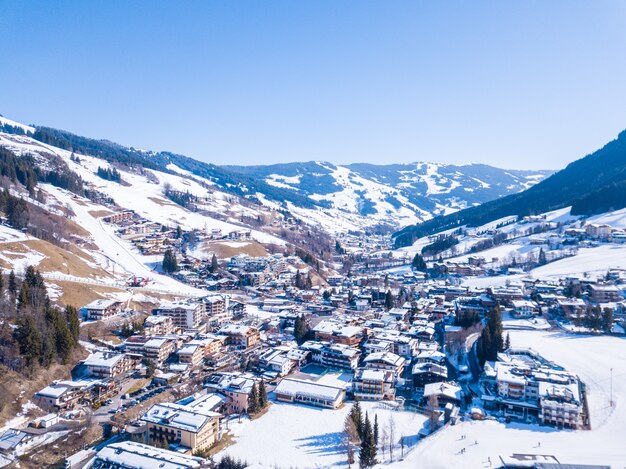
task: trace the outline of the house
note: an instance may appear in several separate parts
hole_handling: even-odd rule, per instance
[[[135,369],[139,361],[126,354],[111,352],[103,352],[99,351],[93,353],[81,363],[87,368],[87,372],[89,376],[101,378],[115,378],[131,371]]]
[[[597,285],[591,284],[589,288],[591,298],[594,302],[599,303],[617,302],[624,299],[621,290],[617,286],[613,285]]]
[[[355,348],[345,345],[319,342],[313,341],[307,341],[300,346],[301,349],[310,352],[311,361],[332,369],[353,370],[357,369],[361,352]]]
[[[174,325],[177,327],[193,329],[198,327],[202,322],[205,317],[204,303],[192,300],[183,300],[181,301],[169,302],[161,304],[159,308],[153,309],[152,314],[160,316],[166,316],[171,318]]]
[[[206,459],[182,454],[176,451],[171,451],[153,446],[131,441],[124,441],[107,445],[98,451],[90,467],[93,469],[111,469],[109,468],[130,469],[160,468],[177,469],[201,469],[208,468],[209,464]]]
[[[175,345],[174,341],[167,338],[152,338],[143,345],[144,355],[146,358],[151,360],[157,365],[164,363],[175,350]]]
[[[192,367],[198,367],[202,362],[205,356],[205,348],[199,344],[186,344],[177,351],[179,362],[183,363],[188,364]]]
[[[393,372],[398,377],[402,376],[405,364],[405,359],[391,352],[377,352],[369,354],[365,357],[364,362],[366,368],[372,370],[388,370]]]
[[[85,394],[85,389],[93,383],[90,381],[68,381],[58,380],[47,386],[35,394],[33,398],[34,403],[44,410],[53,411],[58,411],[73,408]]]
[[[512,315],[517,318],[529,318],[535,315],[536,309],[536,305],[534,302],[526,300],[512,300],[511,304],[513,308]]]
[[[3,453],[9,455],[22,456],[38,446],[44,444],[47,438],[44,432],[31,431],[28,429],[9,429],[0,435],[0,454]]]
[[[253,387],[257,384],[254,376],[248,373],[242,373],[234,372],[232,373],[224,372],[215,373],[205,379],[204,386],[209,390],[223,394],[227,399],[225,411],[230,414],[247,413],[249,404],[249,397]]]
[[[352,390],[354,397],[360,400],[393,400],[395,397],[394,383],[395,379],[393,371],[384,370],[358,369],[352,382]]]
[[[220,420],[222,415],[202,407],[203,406],[184,405],[177,403],[162,403],[152,406],[139,420],[147,426],[147,435],[150,442],[154,444],[165,444],[176,447],[181,452],[192,453],[210,448],[221,439],[221,433]]]
[[[218,332],[219,335],[223,335],[227,337],[226,345],[233,345],[241,349],[246,349],[255,345],[260,341],[260,334],[258,330],[252,327],[238,324],[227,324],[221,328]]]
[[[98,299],[86,305],[81,309],[86,312],[86,318],[89,320],[103,320],[120,314],[122,309],[122,303],[118,301],[107,299]]]
[[[463,394],[461,387],[452,383],[446,382],[425,384],[423,397],[425,402],[427,402],[431,399],[436,399],[440,407],[445,407],[446,404],[450,403],[457,406],[460,406]]]
[[[147,317],[144,321],[144,335],[149,336],[157,336],[171,334],[174,330],[174,324],[172,318],[168,316],[157,316],[153,315]]]
[[[573,429],[581,428],[585,419],[582,401],[581,384],[577,376],[547,361],[530,350],[522,349],[510,349],[505,353],[498,353],[498,361],[485,365],[486,383],[494,392],[482,396],[485,407],[498,409],[507,417],[525,421],[530,417],[536,418],[542,423]]]
[[[336,321],[326,320],[317,324],[313,329],[316,340],[341,344],[351,346],[358,346],[364,338],[364,331],[362,327],[345,325]]]
[[[283,402],[294,402],[327,408],[336,409],[342,404],[345,398],[345,390],[343,387],[328,385],[306,380],[301,380],[293,378],[284,378],[275,389],[276,400]]]
[[[423,362],[421,363],[416,363],[413,367],[412,371],[413,381],[413,385],[416,387],[423,387],[428,384],[447,381],[448,376],[447,369],[445,365],[438,364],[433,362]]]

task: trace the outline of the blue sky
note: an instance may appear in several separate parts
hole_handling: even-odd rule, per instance
[[[141,148],[173,151],[218,164],[263,164],[292,161],[325,160],[337,163],[363,162],[380,163],[427,161],[458,163],[481,162],[507,168],[559,168],[606,143],[626,127],[626,2],[593,1],[455,2],[423,1],[218,1],[153,2],[144,1],[0,1],[0,113],[15,120],[56,127]]]

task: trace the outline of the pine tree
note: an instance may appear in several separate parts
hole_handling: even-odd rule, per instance
[[[248,413],[251,414],[258,412],[259,408],[259,397],[256,384],[255,383],[252,387],[251,392],[249,396],[248,403]]]
[[[27,305],[28,307],[28,284],[24,281],[21,286],[17,301],[17,306],[18,310],[23,310]]]
[[[373,428],[373,432],[375,445],[378,445],[379,439],[379,430],[377,414],[375,414],[374,424]]]
[[[74,344],[74,340],[70,332],[67,324],[60,316],[57,311],[58,320],[55,321],[55,342],[57,354],[63,364],[67,364],[70,358]]]
[[[0,271],[0,294],[1,294],[4,288],[5,280],[4,281],[4,276]]]
[[[394,298],[392,292],[389,290],[387,290],[387,292],[385,296],[385,308],[388,310],[392,309],[394,304]]]
[[[301,345],[306,339],[307,334],[308,336],[309,330],[307,323],[306,325],[306,320],[302,314],[296,317],[294,325],[294,336],[298,344]]]
[[[603,311],[602,316],[602,329],[606,332],[611,332],[613,325],[613,311],[610,307],[606,307]]]
[[[146,375],[149,379],[153,377],[156,370],[156,367],[155,362],[149,359],[146,359],[144,363],[145,363],[146,369]]]
[[[355,402],[352,407],[350,412],[350,416],[354,423],[358,434],[361,439],[363,436],[364,423],[363,420],[361,407],[358,399],[355,399]]]
[[[79,339],[80,331],[80,321],[77,309],[71,305],[67,305],[65,309],[65,314],[69,329],[71,335],[75,344],[77,344]]]
[[[264,409],[268,404],[268,400],[266,388],[265,384],[263,380],[261,380],[259,384],[259,394],[258,398],[259,406],[260,410]]]
[[[504,350],[508,350],[511,346],[510,335],[511,334],[507,332],[506,338],[504,346]]]
[[[172,249],[167,249],[164,254],[164,256],[162,264],[162,268],[165,273],[172,273],[177,271],[178,267],[177,263],[176,256]]]
[[[15,296],[17,292],[17,282],[15,274],[13,270],[11,270],[9,274],[8,287],[8,289],[11,295]]]
[[[209,269],[211,273],[213,273],[217,272],[218,268],[219,267],[217,258],[215,254],[214,253],[212,257],[211,264],[210,269]]]
[[[547,260],[546,255],[542,247],[539,252],[539,254],[538,261],[539,265],[543,265],[547,264]]]
[[[417,253],[416,253],[413,259],[412,264],[413,269],[420,271],[425,271],[427,267],[426,263],[423,258],[421,254]]]
[[[182,228],[178,224],[176,231],[176,239],[181,239],[183,234],[182,232]]]
[[[36,364],[40,357],[41,353],[41,336],[36,326],[34,318],[29,314],[24,315],[20,315],[16,322],[16,328],[14,332],[14,337],[19,346],[20,354],[25,357],[27,366],[31,368]]]
[[[363,434],[361,441],[360,460],[360,468],[371,468],[377,463],[376,458],[377,448],[374,440],[374,436],[371,423],[366,413],[366,418],[364,423]]]

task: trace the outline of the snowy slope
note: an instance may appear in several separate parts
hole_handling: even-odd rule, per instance
[[[313,218],[327,230],[342,231],[380,225],[399,227],[430,219],[434,216],[445,214],[528,188],[546,177],[550,173],[545,171],[519,171],[503,170],[483,165],[468,165],[460,166],[426,163],[381,166],[362,164],[341,166],[319,162],[296,163],[248,167],[227,166],[228,170],[263,179],[272,186],[290,189],[320,203],[324,208],[316,208],[314,217],[310,216],[311,208],[291,204],[288,210],[302,218]]]

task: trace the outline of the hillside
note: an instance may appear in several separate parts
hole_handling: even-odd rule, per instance
[[[556,173],[525,191],[485,203],[481,205],[436,218],[414,226],[408,227],[394,234],[396,247],[408,246],[418,238],[445,230],[462,226],[477,226],[506,216],[523,216],[542,213],[566,207],[572,206],[572,214],[590,215],[618,209],[626,207],[626,130],[617,138],[595,152],[570,164],[564,169]]]
[[[527,171],[505,170],[477,164],[459,166],[425,163],[386,165],[357,164],[338,166],[323,162],[292,163],[266,166],[217,166],[174,153],[162,151],[156,152],[127,147],[105,140],[87,138],[65,131],[42,126],[30,127],[2,118],[0,131],[34,140],[58,149],[100,159],[120,169],[146,169],[168,174],[192,176],[225,193],[234,195],[249,206],[261,206],[267,209],[277,210],[333,235],[350,231],[371,230],[386,232],[479,204],[526,189],[549,175],[551,171]]]

